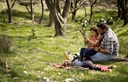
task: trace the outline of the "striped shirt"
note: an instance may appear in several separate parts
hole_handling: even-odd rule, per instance
[[[101,40],[100,48],[102,48],[106,49],[110,52],[110,56],[111,55],[117,56],[118,54],[119,47],[119,43],[116,35],[112,30],[113,29],[108,28],[107,32],[102,36],[104,36],[102,42]]]

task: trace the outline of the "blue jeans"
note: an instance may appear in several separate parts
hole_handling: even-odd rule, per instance
[[[91,60],[91,56],[95,55],[97,52],[92,48],[81,48],[80,53],[80,61],[83,61],[83,57],[86,57],[86,60]]]
[[[83,56],[85,52],[87,49],[88,48],[81,48],[80,51],[80,61],[83,61]]]
[[[111,54],[106,54],[98,52],[99,53],[97,53],[91,57],[93,61],[107,61],[115,58],[117,56],[109,55]]]
[[[83,61],[76,60],[72,62],[73,67],[74,66],[78,66],[91,69],[97,70],[101,70],[102,69],[95,66],[97,65],[93,64],[93,62],[89,60]]]

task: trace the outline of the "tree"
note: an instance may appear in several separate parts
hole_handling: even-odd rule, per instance
[[[118,8],[118,17],[120,17],[123,21],[124,19],[124,27],[128,22],[128,0],[117,0]]]
[[[66,0],[64,1],[64,5],[62,9],[62,13],[61,10],[60,4],[61,0],[45,0],[46,4],[47,4],[48,8],[52,14],[52,15],[54,18],[55,32],[55,36],[60,36],[65,37],[66,35],[66,31],[65,33],[66,29],[66,23],[68,15],[71,5],[71,0]]]
[[[89,0],[90,2],[90,17],[89,22],[91,25],[93,13],[93,8],[94,4],[98,1],[96,0]]]
[[[85,1],[86,0],[72,0],[71,5],[71,10],[72,16],[72,20],[73,20],[77,19],[75,18],[77,10],[82,6],[83,6],[83,5]]]
[[[6,0],[7,7],[8,19],[8,23],[12,23],[13,19],[12,17],[13,15],[13,11],[12,10],[15,4],[16,0],[13,1],[12,4],[12,6],[10,0]]]
[[[39,23],[40,25],[43,21],[44,17],[44,7],[43,0],[41,0],[42,12],[41,18],[40,18]]]
[[[51,11],[49,14],[49,22],[48,27],[52,27],[54,23],[54,19]]]
[[[117,0],[117,4],[118,10],[118,18],[120,18],[122,10],[121,12],[121,9],[120,0]]]
[[[49,15],[49,22],[47,26],[50,27],[52,27],[54,23],[54,20],[53,15],[48,4],[46,4],[48,8],[49,12],[50,10]]]
[[[31,17],[30,19],[32,20],[33,23],[34,21],[34,11],[33,0],[30,0],[30,11],[31,9],[30,13]]]
[[[19,4],[23,6],[25,6],[28,11],[30,15],[30,21],[31,19],[33,23],[35,19],[34,18],[34,6],[37,2],[35,0],[31,0],[27,1],[29,0],[25,1],[27,0],[20,1],[22,0],[18,0]],[[30,8],[29,9],[29,7],[30,7]]]
[[[124,7],[125,5],[124,10],[124,25],[128,24],[128,0],[125,0],[125,4]]]

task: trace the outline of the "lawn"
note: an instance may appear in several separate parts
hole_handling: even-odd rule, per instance
[[[4,34],[10,36],[10,37],[13,41],[14,44],[13,51],[9,53],[1,53],[1,55],[6,57],[6,60],[11,68],[11,69],[6,71],[6,73],[4,70],[0,70],[0,82],[104,82],[127,82],[128,78],[128,69],[127,71],[128,66],[128,62],[99,62],[97,63],[101,63],[104,65],[116,65],[117,67],[116,69],[115,67],[111,73],[107,72],[103,72],[91,70],[86,70],[80,67],[72,67],[70,70],[58,69],[49,66],[49,63],[60,63],[64,60],[64,56],[63,55],[64,51],[69,51],[74,54],[74,53],[79,52],[80,48],[82,47],[86,47],[86,45],[84,45],[82,36],[78,29],[80,28],[80,24],[72,21],[70,16],[67,23],[66,32],[66,38],[58,37],[54,37],[55,30],[54,28],[50,28],[46,26],[47,22],[41,25],[36,24],[38,23],[31,24],[31,23],[28,18],[28,15],[24,8],[21,8],[21,11],[18,10],[19,6],[18,5],[15,7],[15,11],[18,14],[14,14],[14,19],[15,23],[13,24],[9,24],[1,22],[0,23],[0,34]],[[109,26],[114,30],[117,35],[119,39],[120,43],[119,57],[125,57],[128,53],[128,39],[127,41],[128,35],[128,26],[122,27],[123,24],[122,21],[119,23],[116,22],[116,18],[113,25]],[[114,13],[114,11],[111,12],[107,10],[105,14],[101,14],[97,13],[94,16],[95,20],[96,19],[100,17],[106,16],[106,14],[107,13],[111,15],[111,13]],[[48,21],[48,11],[47,13],[46,11],[45,16],[46,21]],[[33,33],[30,31],[35,30],[35,37],[31,37]],[[36,12],[36,17],[38,18],[39,17],[38,13],[41,15],[40,13],[41,12]],[[78,13],[78,18],[82,15]]]

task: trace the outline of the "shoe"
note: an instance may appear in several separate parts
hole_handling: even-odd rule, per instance
[[[75,54],[76,57],[79,58],[78,54]]]
[[[71,61],[76,61],[74,60],[79,59],[79,57],[76,53],[74,57],[73,55],[73,60]]]
[[[66,60],[72,61],[73,60],[73,56],[69,53],[71,52],[64,52],[64,56]]]

